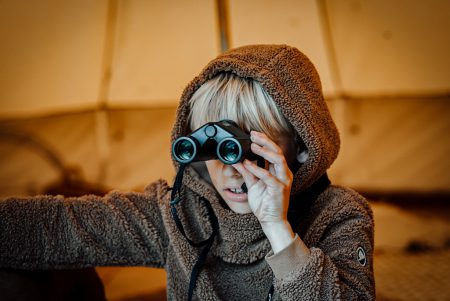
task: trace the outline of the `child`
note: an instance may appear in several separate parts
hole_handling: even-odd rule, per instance
[[[172,134],[172,141],[189,134],[208,122],[231,120],[251,135],[251,151],[266,160],[265,169],[248,160],[228,166],[217,160],[201,161],[185,165],[174,162],[178,172],[173,189],[162,179],[148,186],[144,193],[126,193],[112,192],[103,197],[89,196],[78,198],[41,196],[25,199],[11,199],[0,202],[0,267],[24,269],[73,268],[113,265],[162,267],[167,271],[167,295],[169,300],[359,300],[375,299],[373,269],[373,219],[371,210],[365,199],[350,189],[331,185],[325,172],[335,159],[339,149],[339,136],[322,96],[320,80],[312,63],[297,49],[283,45],[253,45],[231,50],[210,62],[186,88],[182,96]]]

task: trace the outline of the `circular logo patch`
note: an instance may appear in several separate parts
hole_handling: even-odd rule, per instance
[[[366,266],[367,262],[366,252],[365,251],[362,247],[358,247],[357,252],[357,259],[358,261],[362,266]]]

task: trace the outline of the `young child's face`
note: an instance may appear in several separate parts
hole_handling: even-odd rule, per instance
[[[241,187],[244,182],[244,180],[240,173],[231,165],[224,164],[219,160],[209,160],[205,162],[213,185],[219,194],[231,210],[236,213],[243,214],[250,213],[252,212],[248,203],[247,194],[242,192]],[[283,152],[289,166],[292,166],[296,152],[295,143],[292,142],[292,137],[283,137],[283,136],[273,141],[279,145]]]

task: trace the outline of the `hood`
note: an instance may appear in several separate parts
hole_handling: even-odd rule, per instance
[[[308,149],[308,160],[295,172],[292,188],[292,194],[298,193],[309,187],[324,174],[336,158],[339,150],[340,142],[339,135],[323,97],[319,75],[310,60],[296,48],[285,45],[250,45],[227,51],[213,60],[188,84],[183,93],[177,111],[176,120],[172,132],[172,142],[180,136],[190,134],[187,120],[189,113],[189,100],[193,94],[201,85],[221,72],[230,72],[242,77],[252,78],[258,81],[273,99],[282,113],[291,124]],[[187,168],[184,182],[192,183],[195,171],[191,168]],[[177,169],[179,164],[174,160],[174,164]]]

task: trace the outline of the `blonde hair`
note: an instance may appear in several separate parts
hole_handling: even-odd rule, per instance
[[[264,133],[272,139],[276,138],[279,134],[294,135],[292,127],[278,109],[273,99],[256,80],[240,77],[231,73],[221,73],[204,83],[192,96],[190,100],[190,111],[188,119],[191,130],[195,130],[207,122],[215,122],[225,119],[234,120],[244,131],[256,130]]]

